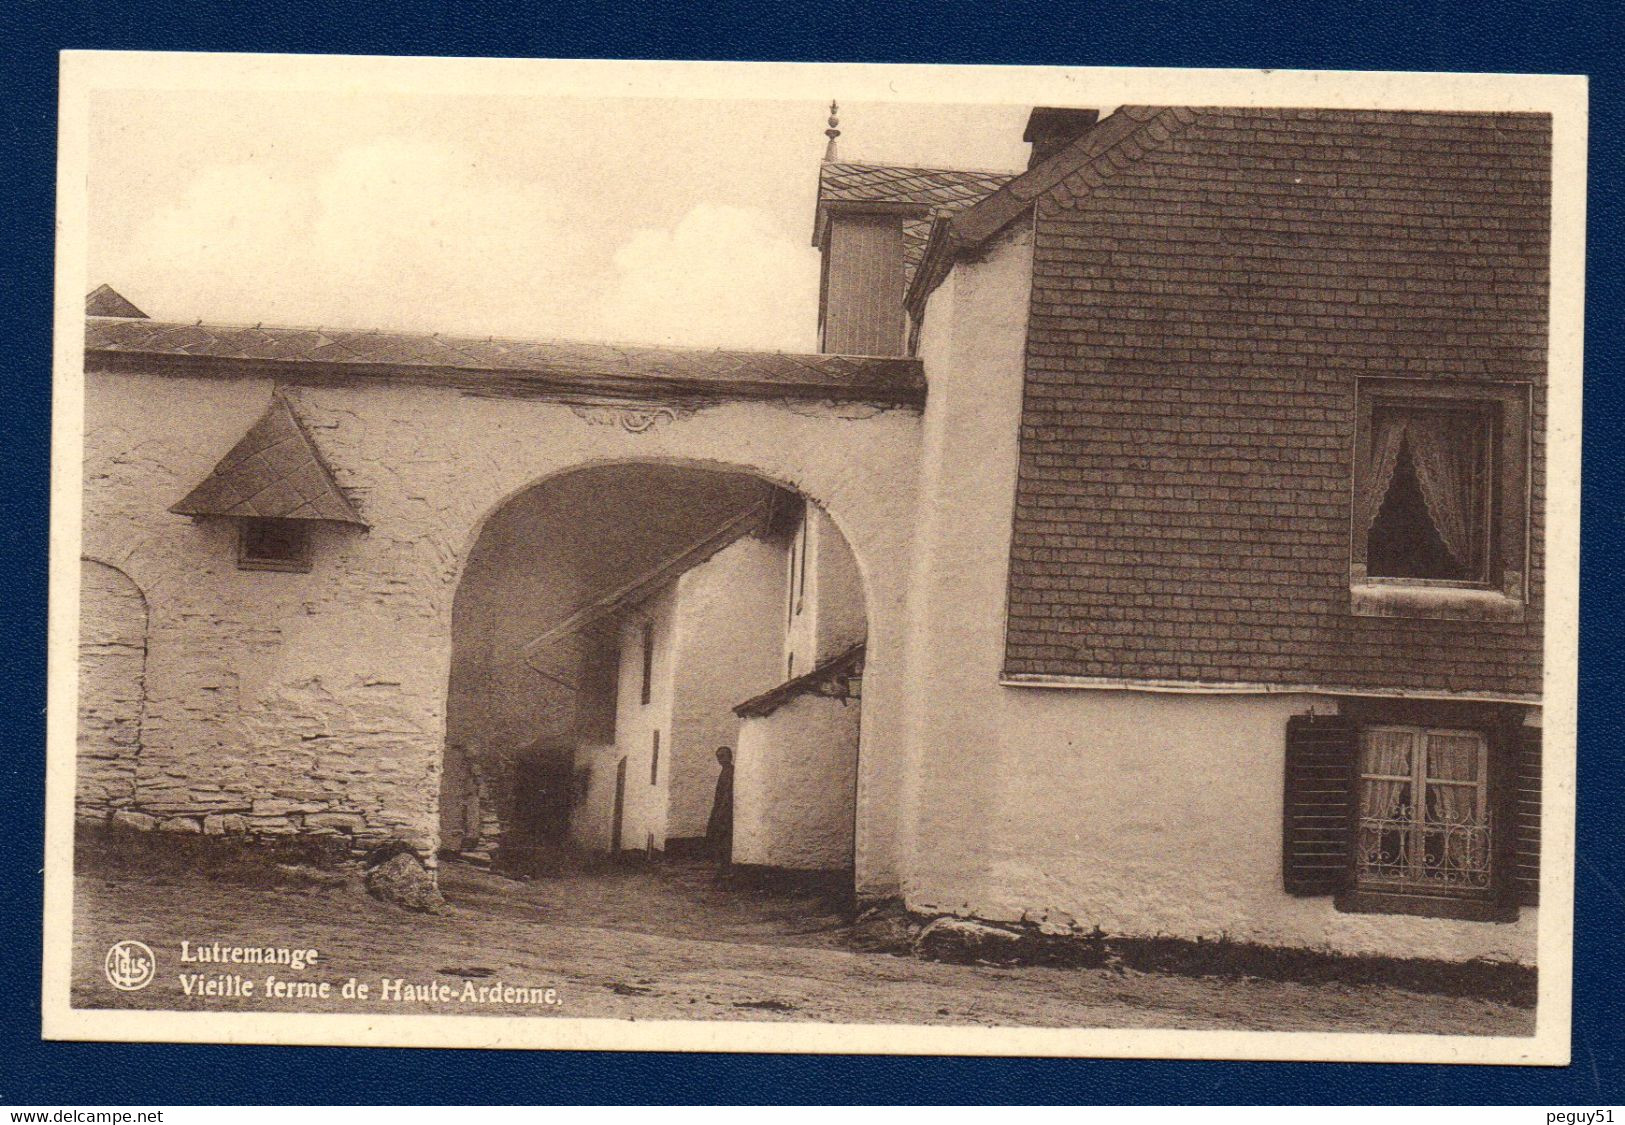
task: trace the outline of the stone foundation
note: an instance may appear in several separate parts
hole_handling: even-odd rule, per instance
[[[82,830],[103,829],[272,840],[291,837],[328,837],[343,843],[346,850],[360,855],[395,836],[386,826],[371,826],[363,815],[349,811],[334,811],[321,804],[308,811],[297,802],[272,799],[245,803],[222,811],[219,805],[202,805],[177,811],[166,801],[163,811],[154,811],[138,803],[105,812],[81,806],[75,819]],[[267,807],[283,808],[292,805],[279,814],[263,813]]]

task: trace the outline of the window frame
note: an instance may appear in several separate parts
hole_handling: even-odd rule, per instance
[[[1384,893],[1425,894],[1454,898],[1492,898],[1494,881],[1498,876],[1493,844],[1497,827],[1489,785],[1490,760],[1489,737],[1476,728],[1394,723],[1367,723],[1359,728],[1353,800],[1356,807],[1353,846],[1355,858],[1355,890]],[[1485,830],[1491,845],[1486,850],[1486,881],[1484,887],[1431,885],[1416,873],[1426,853],[1427,816],[1429,789],[1437,785],[1466,788],[1472,786],[1475,810],[1472,824]],[[1405,821],[1410,871],[1406,877],[1382,878],[1374,876],[1362,863],[1361,836],[1368,826],[1363,811],[1368,781],[1399,781],[1409,786],[1411,816]],[[1471,736],[1477,740],[1475,780],[1452,781],[1429,776],[1428,766],[1429,742],[1434,735]],[[1365,767],[1365,735],[1377,732],[1402,732],[1410,737],[1410,769],[1406,775],[1370,773]]]
[[[239,570],[296,573],[306,573],[312,569],[313,561],[312,535],[309,521],[268,518],[254,518],[239,520],[237,550],[237,566]],[[254,553],[251,543],[254,533],[269,525],[296,532],[297,552],[290,556],[273,556]]]
[[[641,677],[640,682],[640,706],[647,706],[651,704],[653,695],[655,627],[653,620],[645,620],[641,623],[640,642]]]
[[[1341,709],[1356,729],[1354,751],[1349,762],[1348,843],[1345,888],[1333,897],[1335,909],[1348,913],[1398,914],[1472,921],[1515,922],[1518,917],[1517,890],[1513,879],[1515,836],[1516,769],[1522,713],[1517,707],[1438,701],[1362,699],[1345,701]],[[1384,727],[1407,727],[1438,731],[1471,731],[1484,739],[1486,821],[1490,831],[1489,853],[1490,877],[1488,886],[1473,893],[1440,893],[1429,888],[1361,883],[1358,848],[1362,776],[1362,741],[1365,730]]]
[[[1527,595],[1530,544],[1529,519],[1532,475],[1530,425],[1532,386],[1527,383],[1461,382],[1426,379],[1360,376],[1355,379],[1356,420],[1352,454],[1349,529],[1349,577],[1352,611],[1355,615],[1520,620]],[[1484,579],[1479,581],[1373,576],[1367,572],[1368,528],[1355,526],[1373,483],[1369,480],[1374,414],[1379,407],[1407,407],[1490,411],[1490,472]]]
[[[1370,543],[1377,516],[1388,497],[1375,506],[1373,522],[1362,536],[1356,528],[1355,561],[1367,567],[1367,582],[1447,588],[1492,589],[1501,572],[1500,541],[1496,521],[1504,482],[1497,480],[1496,468],[1501,464],[1503,439],[1498,432],[1499,404],[1479,401],[1465,402],[1392,398],[1382,397],[1371,403],[1370,433],[1375,433],[1375,420],[1380,412],[1389,411],[1417,414],[1429,410],[1471,418],[1476,430],[1475,443],[1482,443],[1478,453],[1488,463],[1483,466],[1484,495],[1479,497],[1475,519],[1479,556],[1470,576],[1458,578],[1434,578],[1369,574]],[[1356,511],[1368,510],[1364,502],[1366,492],[1373,487],[1371,481],[1358,482],[1356,496],[1362,500]],[[1369,472],[1371,439],[1368,435],[1360,464]]]

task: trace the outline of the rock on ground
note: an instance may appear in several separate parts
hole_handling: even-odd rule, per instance
[[[427,913],[439,913],[446,907],[434,877],[416,856],[408,853],[399,853],[368,870],[365,879],[366,890],[376,898],[397,904],[407,909]]]
[[[1025,936],[1018,931],[967,919],[948,916],[935,919],[920,932],[914,943],[915,953],[926,959],[963,964],[982,961],[995,962],[1008,961],[1017,958]]]
[[[894,901],[868,908],[860,914],[851,927],[849,941],[853,948],[868,952],[906,955],[911,952],[922,928],[920,922],[913,918],[900,903]]]

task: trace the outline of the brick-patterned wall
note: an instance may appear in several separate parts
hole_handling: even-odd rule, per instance
[[[1540,692],[1543,452],[1551,125],[1547,116],[1256,109],[1209,110],[1126,168],[1065,184],[1038,204],[1005,670],[1012,674],[1529,694]],[[1523,624],[1356,617],[1349,612],[1349,526],[1357,375],[1531,382],[1534,386],[1531,601]]]

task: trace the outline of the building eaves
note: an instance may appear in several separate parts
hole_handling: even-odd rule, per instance
[[[861,642],[801,675],[793,678],[734,707],[734,713],[742,718],[765,717],[794,699],[807,694],[822,694],[844,699],[849,697],[843,682],[862,674],[866,645]]]
[[[451,385],[468,393],[493,396],[680,401],[699,404],[737,399],[790,398],[918,407],[924,404],[925,383],[919,362],[910,358],[803,354],[764,351],[692,349],[328,329],[224,326],[91,317],[86,322],[86,368],[229,377],[250,374],[306,383],[378,379]]]
[[[1041,196],[1054,192],[1074,207],[1096,187],[1172,138],[1198,117],[1196,111],[1186,107],[1123,106],[1046,161],[1013,178],[975,204],[952,213],[936,215],[920,267],[910,281],[905,303],[917,318],[923,311],[924,301],[946,275],[954,260],[962,253],[973,252],[1030,209]]]

